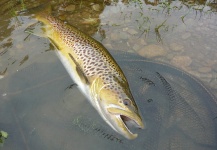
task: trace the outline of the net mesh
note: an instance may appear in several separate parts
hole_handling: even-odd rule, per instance
[[[102,119],[81,93],[77,89],[76,85],[70,86],[73,83],[57,58],[55,57],[50,58],[50,52],[44,54],[40,59],[35,60],[32,64],[20,71],[1,80],[0,121],[0,127],[9,133],[9,137],[4,144],[4,149],[12,149],[17,150],[22,149],[33,150],[62,149],[67,150],[71,149],[84,150],[90,149],[109,150],[115,149],[124,150],[130,150],[134,149],[139,150],[184,150],[188,149],[195,150],[217,150],[217,102],[214,96],[199,82],[193,77],[175,68],[162,64],[150,61],[128,53],[120,54],[115,53],[113,54],[124,72],[129,82],[132,93],[135,99],[146,126],[145,130],[135,129],[139,135],[137,139],[129,141],[112,130]],[[45,60],[48,57],[54,61],[41,64],[41,59]]]

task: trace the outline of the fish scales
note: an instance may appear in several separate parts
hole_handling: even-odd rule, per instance
[[[118,91],[116,90],[121,90],[121,86],[118,85],[115,80],[115,77],[117,77],[127,84],[126,80],[123,74],[120,69],[116,65],[112,57],[107,56],[108,54],[102,46],[94,40],[90,39],[89,37],[76,29],[76,30],[72,28],[74,27],[63,24],[63,22],[51,16],[47,16],[47,20],[49,20],[55,31],[60,33],[60,37],[68,47],[72,48],[72,49],[75,53],[78,60],[81,60],[82,63],[80,64],[86,76],[96,76],[102,78],[103,81],[104,79],[105,88]]]
[[[56,51],[61,61],[67,70],[69,74],[76,83],[80,89],[85,95],[101,116],[106,122],[109,125],[117,132],[125,137],[129,139],[133,139],[137,137],[137,134],[132,133],[128,127],[128,121],[137,127],[144,128],[144,124],[138,110],[138,108],[134,100],[129,88],[128,82],[121,69],[111,55],[102,44],[97,41],[89,36],[83,33],[74,27],[64,23],[64,22],[54,17],[47,12],[47,8],[39,7],[44,12],[36,13],[35,18],[43,24],[39,24],[40,32],[44,35],[38,34],[34,34],[36,35],[49,38],[51,42],[57,49]],[[30,30],[34,27],[32,27],[25,31],[33,34],[33,30]],[[38,26],[34,26],[37,29]]]

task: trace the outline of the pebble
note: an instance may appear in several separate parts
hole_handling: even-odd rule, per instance
[[[133,46],[134,50],[138,51],[143,48],[145,48],[143,47],[147,45],[147,42],[143,39],[139,39],[135,41],[137,42],[135,43],[134,41],[135,44]],[[136,48],[136,49],[135,50],[135,48]]]
[[[185,33],[182,35],[182,39],[184,39],[184,40],[189,38],[191,35],[191,33]]]
[[[18,49],[22,49],[23,48],[23,44],[17,44],[16,47]]]
[[[167,59],[171,60],[174,56],[175,55],[171,53],[167,53],[167,57],[166,55]]]
[[[207,27],[203,27],[202,30],[205,31],[209,31],[211,29]]]
[[[217,25],[209,25],[209,28],[216,30],[217,30]]]
[[[132,48],[136,51],[138,51],[140,48],[141,47],[137,44],[134,44]]]
[[[119,34],[113,33],[111,33],[110,38],[111,36],[111,40],[116,41],[114,40],[119,40],[120,39]]]
[[[3,93],[2,95],[3,97],[7,96],[7,93]]]
[[[202,26],[203,26],[203,23],[201,22],[197,25]]]
[[[121,39],[125,40],[129,38],[128,34],[125,32],[121,32],[119,36],[120,36]]]
[[[207,50],[211,50],[211,47],[207,46],[205,46],[206,51]]]
[[[128,30],[130,28],[126,27],[124,28],[123,29],[124,32]]]
[[[196,28],[197,31],[201,31],[201,28],[199,27]]]
[[[200,73],[195,71],[190,70],[186,72],[188,72],[188,73],[198,78],[200,77]]]
[[[212,79],[212,74],[209,74],[201,73],[199,77],[202,81],[209,83],[210,83],[210,82]]]
[[[189,66],[192,62],[192,59],[188,56],[176,56],[172,58],[171,63],[178,67],[184,68]]]
[[[176,43],[171,43],[170,45],[170,49],[174,51],[182,51],[184,48],[184,46]]]
[[[98,4],[94,4],[93,6],[92,4],[92,9],[96,11],[100,11],[101,9],[100,5]]]
[[[209,67],[202,67],[197,70],[201,73],[207,73],[211,71],[212,69]]]
[[[150,58],[160,56],[164,56],[166,54],[166,50],[162,49],[164,48],[158,45],[156,45],[152,44],[154,45],[149,45],[144,47],[138,51],[138,54],[144,57]]]
[[[212,68],[216,73],[217,71],[217,63],[213,65]]]
[[[211,87],[217,89],[217,79],[213,80],[208,84],[211,86]]]
[[[75,9],[75,5],[67,5],[69,6],[65,7],[65,11],[74,11]]]
[[[108,49],[113,49],[113,46],[112,45],[108,43],[109,44],[104,44],[104,46]]]
[[[185,22],[185,23],[187,26],[191,26],[195,25],[195,20],[191,18],[189,20],[188,18]]]
[[[4,76],[2,75],[0,75],[0,79],[4,78]]]
[[[138,32],[134,29],[128,29],[127,32],[132,35],[138,34]]]
[[[147,45],[147,43],[144,39],[140,39],[139,41],[141,45]]]

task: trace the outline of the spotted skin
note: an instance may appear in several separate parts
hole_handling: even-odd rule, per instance
[[[109,90],[113,90],[117,92],[117,96],[119,96],[121,102],[121,93],[126,91],[126,89],[119,84],[118,85],[117,79],[124,84],[128,85],[127,81],[123,73],[114,60],[107,51],[100,43],[79,31],[71,26],[69,26],[65,24],[61,21],[51,16],[47,16],[46,18],[50,23],[53,27],[54,30],[59,33],[60,37],[68,47],[72,48],[75,54],[76,54],[76,58],[80,63],[80,65],[83,70],[85,76],[90,77],[96,76],[101,78],[104,82],[104,88]],[[132,97],[129,93],[128,96]]]
[[[104,46],[94,39],[87,35],[83,33],[74,27],[68,25],[52,16],[45,14],[36,15],[36,18],[44,24],[43,30],[52,43],[56,46],[58,55],[63,64],[80,89],[87,97],[93,106],[97,109],[99,113],[102,117],[113,129],[127,138],[132,139],[137,137],[137,135],[130,132],[125,123],[122,116],[129,118],[142,128],[144,128],[144,125],[138,111],[138,109],[130,91],[128,83],[122,71],[116,62],[110,54],[104,47]]]

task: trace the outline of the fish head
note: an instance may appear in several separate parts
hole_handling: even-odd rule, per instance
[[[138,110],[138,108],[128,88],[126,90],[122,87],[117,85],[118,86],[113,89],[107,88],[100,89],[102,90],[99,93],[99,107],[101,115],[108,124],[116,131],[123,136],[128,139],[134,139],[139,135],[135,133],[134,132],[133,134],[129,128],[129,124],[131,126],[138,127],[143,129],[144,128],[144,124]]]

